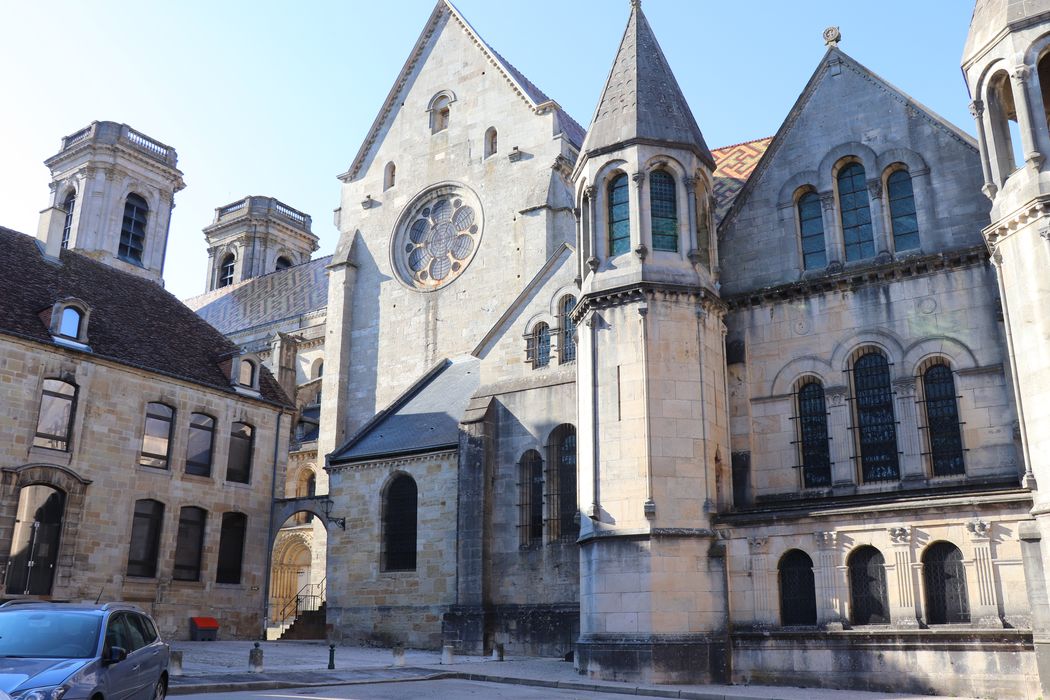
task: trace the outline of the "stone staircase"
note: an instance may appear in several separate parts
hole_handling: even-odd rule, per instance
[[[279,640],[318,640],[326,638],[326,603],[322,603],[317,610],[302,611],[289,627],[280,635]]]

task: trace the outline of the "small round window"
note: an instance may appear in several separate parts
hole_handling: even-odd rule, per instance
[[[483,228],[480,203],[474,193],[458,185],[443,185],[426,192],[415,200],[403,213],[394,236],[391,254],[393,265],[405,283],[420,290],[431,291],[448,284],[462,273],[475,255],[480,242]]]

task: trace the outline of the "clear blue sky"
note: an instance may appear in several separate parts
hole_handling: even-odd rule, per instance
[[[177,149],[188,187],[176,196],[165,276],[167,288],[182,298],[203,292],[206,258],[202,228],[212,220],[215,208],[249,194],[272,195],[312,215],[323,255],[332,252],[337,239],[331,212],[338,204],[338,175],[348,167],[433,6],[432,0],[309,2],[183,0],[167,3],[0,0],[0,224],[34,234],[39,210],[47,205],[48,172],[41,162],[57,151],[60,138],[97,119],[124,122]],[[841,26],[843,50],[969,133],[975,132],[959,61],[973,6],[972,0],[883,0],[877,3],[813,0],[803,2],[643,0],[643,7],[711,148],[774,134],[823,54],[822,30],[829,25]],[[455,4],[485,40],[587,127],[629,14],[629,0],[459,0]]]

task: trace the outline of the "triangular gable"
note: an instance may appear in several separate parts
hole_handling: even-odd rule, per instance
[[[583,130],[557,103],[552,100],[487,44],[449,0],[438,0],[430,16],[385,100],[364,141],[349,169],[338,177],[345,182],[355,179],[380,135],[382,128],[401,101],[399,97],[409,83],[412,75],[426,48],[444,21],[452,20],[462,29],[530,109],[539,114],[552,110],[556,112],[557,122],[563,133],[577,150],[581,146]]]
[[[827,51],[785,119],[719,225],[720,230],[728,227],[746,203],[750,195],[774,160],[779,149],[785,142],[819,86],[833,67],[851,70],[872,83],[877,88],[887,93],[894,99],[908,106],[927,122],[946,133],[953,139],[975,151],[978,147],[975,139],[933,111],[852,58],[833,45]]]

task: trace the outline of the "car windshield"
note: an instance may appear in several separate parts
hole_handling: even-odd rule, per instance
[[[0,657],[59,658],[89,658],[95,655],[99,637],[101,616],[82,612],[51,610],[0,610]]]

